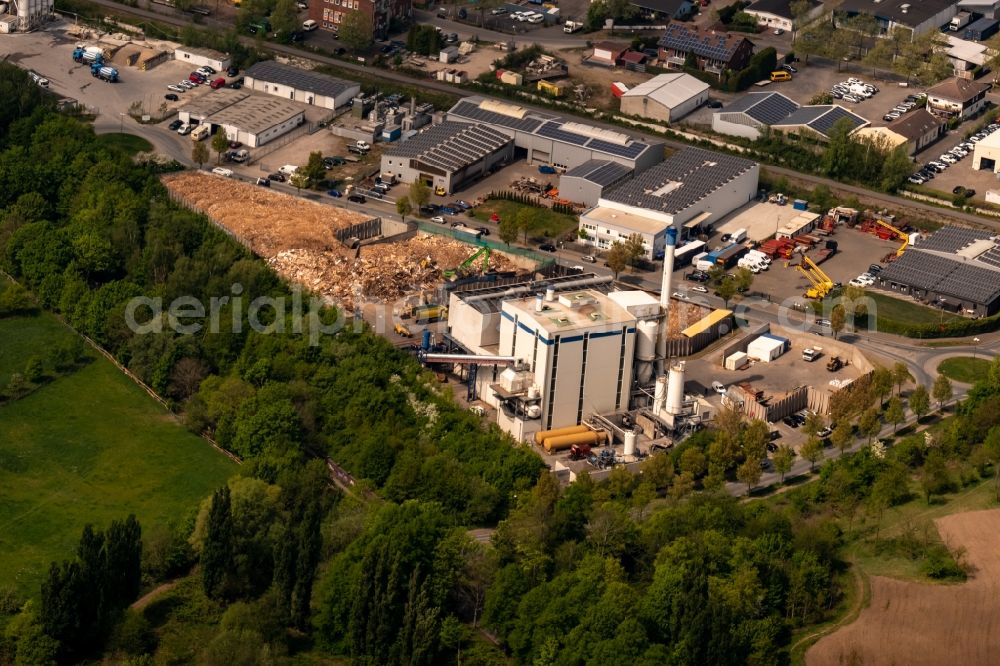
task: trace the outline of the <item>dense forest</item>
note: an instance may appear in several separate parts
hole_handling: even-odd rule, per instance
[[[145,533],[124,508],[121,522],[83,529],[79,548],[53,567],[37,598],[24,601],[0,590],[0,664],[74,663],[104,654],[131,663],[270,664],[308,652],[348,656],[356,665],[491,664],[784,664],[794,631],[834,616],[843,597],[845,516],[861,507],[884,507],[914,500],[908,488],[919,481],[929,497],[993,473],[1000,451],[1000,365],[961,404],[932,449],[916,435],[879,454],[874,449],[822,466],[818,481],[788,492],[785,504],[743,503],[719,491],[711,476],[729,472],[758,437],[755,426],[705,432],[671,455],[650,457],[638,477],[617,469],[600,485],[585,476],[562,488],[534,454],[454,405],[412,359],[368,331],[347,329],[311,345],[305,335],[232,330],[233,311],[224,309],[218,333],[136,335],[125,324],[126,303],[134,296],[227,296],[238,283],[247,295],[288,296],[290,286],[201,217],[169,200],[154,168],[101,145],[84,119],[58,113],[20,69],[0,64],[0,262],[39,302],[101,345],[181,412],[192,431],[207,434],[244,460],[238,476],[179,519],[170,533]],[[329,484],[326,467],[316,454],[328,455],[359,478],[366,492],[340,493]],[[133,600],[168,579],[177,584],[143,611],[127,609]],[[495,527],[486,543],[472,537],[473,527]],[[316,315],[331,321],[338,313],[325,309]],[[727,470],[709,469],[723,457]]]

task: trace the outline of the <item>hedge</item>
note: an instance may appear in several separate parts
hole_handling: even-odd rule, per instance
[[[995,331],[1000,329],[1000,313],[990,317],[975,319],[956,319],[946,323],[938,324],[934,323],[924,324],[907,324],[889,319],[879,318],[876,323],[876,329],[880,332],[895,334],[907,337],[920,339],[958,337],[963,337]]]

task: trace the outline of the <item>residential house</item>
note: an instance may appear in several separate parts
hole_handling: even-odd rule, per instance
[[[862,14],[874,17],[883,35],[889,34],[897,27],[911,30],[914,36],[923,34],[938,29],[949,22],[958,12],[957,4],[952,0],[844,0],[837,9],[836,17],[845,16],[851,17]],[[842,26],[838,20],[838,28]]]
[[[884,146],[887,152],[903,145],[908,155],[912,156],[936,141],[945,134],[946,126],[944,121],[923,109],[916,109],[882,127],[866,127],[857,131],[856,135],[860,138],[869,138]]]
[[[630,0],[630,4],[639,9],[644,17],[653,20],[670,20],[686,18],[695,12],[696,3],[691,0]]]
[[[757,18],[757,23],[770,29],[781,29],[787,31],[797,30],[820,15],[824,9],[824,4],[819,0],[806,0],[808,9],[803,15],[798,17],[794,16],[791,7],[793,0],[757,0],[743,11]]]
[[[313,0],[309,5],[309,18],[317,22],[321,29],[337,33],[345,19],[351,12],[361,12],[370,23],[373,37],[380,40],[387,36],[391,23],[405,20],[412,15],[412,0]]]
[[[658,42],[660,63],[665,63],[669,69],[682,70],[690,61],[700,70],[708,72],[720,77],[725,70],[742,70],[748,65],[754,51],[754,44],[743,35],[726,33],[704,32],[680,23],[671,23]]]
[[[952,78],[927,89],[927,110],[938,116],[949,118],[954,117],[964,119],[974,115],[985,107],[987,102],[986,95],[992,86],[988,83],[977,82],[959,78]]]

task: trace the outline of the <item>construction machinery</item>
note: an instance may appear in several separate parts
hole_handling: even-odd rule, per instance
[[[450,280],[454,280],[476,262],[478,258],[482,257],[481,273],[486,273],[489,268],[489,261],[491,254],[491,249],[487,246],[483,246],[470,256],[457,267],[453,269],[445,269],[442,274],[445,278]]]
[[[840,357],[836,356],[830,358],[826,365],[826,369],[831,372],[837,371],[844,367],[845,363]]]
[[[406,337],[408,338],[413,337],[413,335],[409,328],[405,324],[399,323],[394,324],[394,332],[402,337]]]
[[[898,237],[903,241],[901,245],[897,250],[895,254],[898,257],[902,256],[909,244],[909,235],[888,223],[881,220],[875,220],[876,224],[888,230]],[[878,234],[881,239],[883,234]],[[887,237],[883,239],[889,239]]]
[[[805,297],[813,299],[823,299],[833,288],[834,284],[832,280],[820,269],[818,265],[807,256],[803,256],[801,264],[795,264],[796,269],[806,276],[812,287],[806,291]]]

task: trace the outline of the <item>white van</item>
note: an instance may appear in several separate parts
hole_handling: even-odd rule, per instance
[[[285,165],[280,167],[278,171],[282,174],[289,177],[293,175],[298,171],[299,167],[295,165]]]
[[[544,21],[544,17],[542,14],[534,13],[528,17],[527,22],[534,24],[541,23]]]
[[[212,169],[212,173],[224,177],[231,178],[233,175],[233,171],[229,169],[222,167],[216,167]]]
[[[314,20],[310,19],[302,22],[302,29],[305,31],[315,31],[318,27],[318,23]]]

